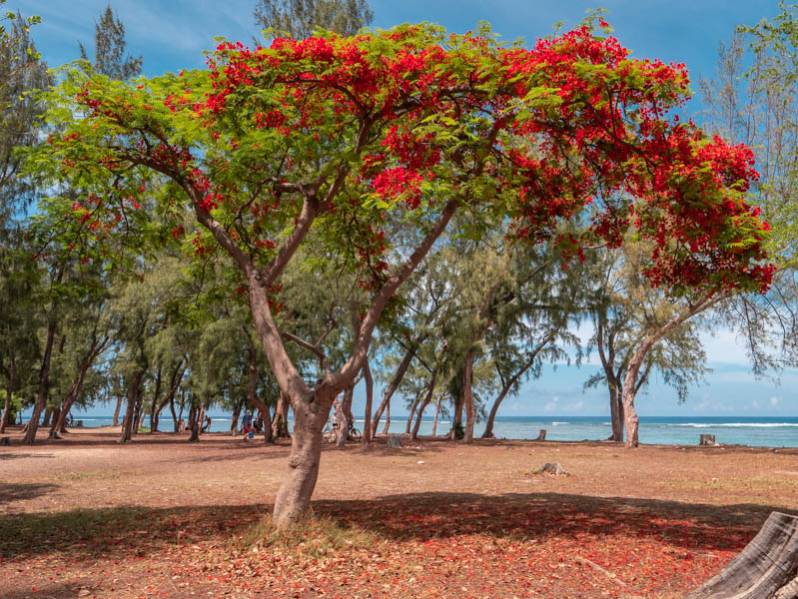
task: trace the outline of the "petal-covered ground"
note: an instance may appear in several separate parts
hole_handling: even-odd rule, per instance
[[[0,597],[478,597],[679,597],[716,572],[751,539],[770,511],[796,509],[797,455],[747,450],[692,450],[646,447],[630,452],[613,445],[496,443],[467,447],[445,443],[427,443],[399,450],[350,448],[325,452],[314,509],[318,519],[288,539],[275,535],[262,521],[285,466],[286,446],[266,447],[215,435],[197,446],[163,435],[120,448],[102,435],[80,435],[58,445],[3,449],[0,465]],[[557,459],[572,476],[533,475],[534,466]]]

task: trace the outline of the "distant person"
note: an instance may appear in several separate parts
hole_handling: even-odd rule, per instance
[[[211,417],[206,415],[204,422],[204,424],[201,429],[203,433],[208,432],[209,432],[212,422],[212,421]]]
[[[250,437],[250,433],[253,433],[252,422],[252,414],[246,413],[242,421],[242,425],[241,432],[244,437],[245,442]]]

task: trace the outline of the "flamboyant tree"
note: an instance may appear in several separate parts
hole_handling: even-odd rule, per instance
[[[376,324],[398,291],[452,222],[474,236],[509,222],[508,239],[531,244],[549,238],[576,257],[586,239],[557,233],[559,225],[594,204],[597,214],[584,236],[618,246],[629,228],[653,246],[644,268],[652,283],[677,292],[690,288],[747,290],[767,288],[771,274],[762,245],[766,227],[744,196],[754,175],[751,150],[708,137],[693,125],[665,117],[687,95],[685,67],[635,58],[603,29],[603,22],[540,41],[531,48],[501,46],[490,33],[451,35],[432,25],[406,26],[348,37],[332,34],[300,40],[275,38],[268,47],[247,48],[243,44],[223,43],[210,58],[207,70],[142,80],[133,85],[73,69],[50,97],[49,119],[63,128],[46,150],[32,157],[31,165],[84,191],[80,199],[62,198],[63,210],[71,210],[88,236],[119,233],[128,212],[153,212],[163,219],[191,208],[197,230],[174,229],[174,235],[191,235],[199,254],[216,246],[228,254],[241,272],[260,343],[279,386],[295,412],[289,470],[274,502],[275,525],[288,526],[306,513],[318,473],[323,427],[335,397],[349,387],[362,370]],[[279,278],[308,237],[321,244],[316,260],[344,258],[369,296],[345,361],[313,381],[305,380],[291,358],[274,314],[282,309]]]

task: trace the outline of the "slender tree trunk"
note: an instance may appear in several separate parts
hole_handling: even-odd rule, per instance
[[[259,410],[263,423],[264,442],[269,443],[274,442],[274,434],[269,409],[265,402],[261,401],[257,394],[258,373],[257,354],[254,349],[250,349],[249,354],[248,381],[248,401],[250,406]]]
[[[384,426],[383,431],[383,435],[388,435],[390,430],[391,420],[391,405],[389,401],[386,407],[386,417]]]
[[[4,400],[2,415],[0,417],[0,434],[4,433],[9,420],[11,407],[11,385],[9,385],[6,391],[6,396]]]
[[[350,429],[352,424],[351,415],[351,406],[353,397],[354,385],[350,385],[344,392],[342,400],[337,405],[335,417],[337,422],[336,439],[336,446],[340,448],[344,448],[349,437]]]
[[[333,398],[321,397],[317,396],[311,401],[299,399],[291,402],[294,410],[294,426],[292,438],[291,452],[288,460],[289,472],[284,478],[276,497],[273,513],[273,522],[278,529],[286,529],[305,517],[309,512],[311,496],[317,480],[321,455],[323,427],[327,420]]]
[[[162,368],[159,364],[157,371],[155,384],[150,411],[150,434],[156,433],[158,429],[160,397],[162,379]]]
[[[234,406],[231,419],[231,424],[230,431],[231,435],[235,435],[238,430],[238,423],[240,416],[241,411],[245,400],[241,398]]]
[[[203,407],[192,405],[191,413],[189,418],[191,434],[188,440],[190,442],[198,442],[200,439],[202,416],[204,412]]]
[[[453,411],[452,428],[450,434],[450,438],[453,440],[458,440],[458,431],[462,431],[463,399],[462,394],[459,394],[453,398],[454,402]]]
[[[287,396],[281,392],[276,406],[275,415],[272,425],[272,435],[273,439],[286,438],[290,437],[288,430],[288,410],[289,402]]]
[[[481,437],[486,439],[489,438],[494,438],[494,434],[493,430],[496,416],[500,405],[508,394],[512,384],[507,383],[502,389],[494,401],[488,416],[485,429]]]
[[[414,420],[417,408],[420,404],[423,392],[422,389],[416,396],[413,400],[407,419],[406,424],[405,430],[405,434],[410,434]]]
[[[141,418],[142,410],[142,397],[138,397],[136,402],[134,414],[133,426],[133,430],[134,434],[138,434],[140,431]]]
[[[430,381],[423,401],[418,409],[416,419],[412,431],[411,437],[413,440],[417,440],[425,409],[431,401],[434,394],[437,378],[437,368],[433,373]]]
[[[466,412],[466,424],[463,441],[467,443],[473,442],[474,435],[475,417],[476,413],[475,410],[473,392],[473,366],[474,358],[473,351],[469,350],[466,355],[464,373],[463,401]]]
[[[122,400],[122,396],[117,397],[116,405],[113,416],[113,426],[115,427],[119,425],[119,417],[121,406]]]
[[[177,433],[179,432],[178,427],[178,420],[175,408],[174,401],[174,395],[173,393],[169,400],[169,406],[171,414],[173,420],[173,424],[174,432]]]
[[[493,430],[499,407],[510,391],[533,365],[538,355],[548,344],[554,340],[555,336],[555,332],[551,332],[542,339],[542,340],[527,356],[526,360],[517,371],[503,386],[499,394],[494,401],[488,416],[485,430],[482,435],[482,438],[494,438]]]
[[[624,420],[625,420],[622,389],[619,389],[617,384],[612,383],[609,385],[610,399],[612,433],[609,440],[616,442],[623,442],[624,438]]]
[[[9,368],[9,373],[6,390],[6,395],[4,402],[2,416],[0,416],[0,434],[4,433],[7,426],[10,420],[13,395],[16,388],[16,378],[14,362],[12,358]]]
[[[372,436],[376,435],[382,415],[386,412],[387,421],[383,433],[387,435],[390,424],[390,402],[393,395],[401,383],[416,353],[416,346],[406,352],[387,388],[385,390],[383,394],[383,398],[374,415],[372,426]]]
[[[139,388],[143,374],[138,370],[132,377],[127,390],[127,403],[126,410],[123,422],[122,431],[119,441],[121,443],[126,443],[132,440],[134,430],[135,413],[139,398],[140,393]]]
[[[372,442],[373,435],[372,422],[373,387],[373,379],[370,368],[368,358],[365,362],[363,369],[363,373],[366,390],[366,398],[364,420],[363,433],[362,438],[364,443],[368,445]]]
[[[44,353],[42,359],[39,375],[37,397],[25,435],[24,442],[29,445],[33,445],[39,425],[41,414],[45,408],[49,391],[49,376],[52,352],[56,331],[56,323],[50,322],[48,327]]]
[[[439,396],[436,402],[436,410],[433,422],[432,429],[432,436],[437,437],[438,426],[441,409],[441,397]]]
[[[60,413],[60,409],[57,407],[53,408],[47,408],[44,413],[44,422],[42,422],[42,426],[51,426]]]
[[[71,386],[63,402],[62,407],[50,430],[50,438],[58,438],[58,435],[66,431],[66,421],[69,414],[74,403],[80,395],[84,382],[86,374],[94,358],[96,348],[93,348],[91,354],[80,365],[77,378]]]
[[[186,395],[185,391],[181,394],[181,398],[179,406],[178,417],[178,432],[183,432],[187,429],[186,424],[183,420],[183,416],[186,403]]]

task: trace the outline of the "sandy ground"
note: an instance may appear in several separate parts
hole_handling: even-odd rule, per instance
[[[65,440],[26,446],[0,447],[0,597],[284,597],[677,597],[718,570],[749,541],[771,510],[798,512],[798,456],[797,452],[728,448],[642,447],[633,451],[608,443],[580,444],[497,441],[470,445],[425,441],[398,449],[352,445],[342,450],[325,449],[314,499],[314,511],[347,531],[330,546],[263,544],[250,545],[253,527],[267,511],[286,469],[287,445],[268,446],[220,434],[205,435],[199,444],[187,444],[183,436],[142,434],[126,446],[116,444],[113,430],[71,432]],[[532,472],[546,462],[560,462],[571,476],[536,475]]]

